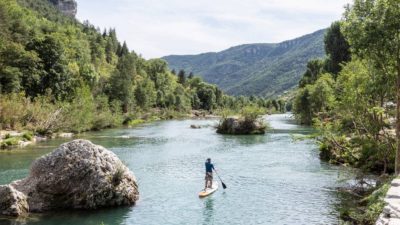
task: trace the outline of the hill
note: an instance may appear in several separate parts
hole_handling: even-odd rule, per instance
[[[118,41],[115,29],[100,30],[86,21],[82,23],[75,19],[76,1],[72,0],[0,0],[0,129],[13,130],[28,130],[30,134],[51,135],[58,132],[81,132],[119,126],[123,124],[132,126],[145,120],[168,119],[189,114],[190,110],[212,111],[228,109],[236,112],[249,105],[279,109],[277,104],[258,98],[236,98],[226,95],[215,85],[208,84],[198,77],[189,79],[179,78],[172,74],[165,61],[160,59],[147,60],[129,49],[127,43]],[[18,144],[20,139],[0,140],[0,148]]]
[[[229,94],[238,95],[248,95],[271,96],[278,95],[296,86],[305,70],[307,63],[310,59],[324,57],[324,46],[323,42],[324,38],[325,30],[320,30],[313,33],[294,39],[275,44],[247,44],[233,47],[223,51],[215,53],[211,52],[197,55],[172,55],[163,57],[168,63],[170,68],[177,70],[183,69],[194,73],[203,77],[205,81],[216,84]]]

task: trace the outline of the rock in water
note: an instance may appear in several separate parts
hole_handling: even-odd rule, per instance
[[[252,120],[248,120],[241,118],[223,118],[217,127],[217,133],[224,134],[231,134],[235,135],[248,134],[264,134],[267,127],[263,122],[256,119]]]
[[[9,185],[26,196],[30,212],[40,212],[58,209],[93,209],[104,207],[126,205],[133,205],[139,199],[139,194],[135,176],[119,159],[114,153],[101,146],[95,145],[89,141],[85,140],[75,140],[70,142],[63,144],[57,149],[50,153],[38,159],[33,163],[30,174],[27,178],[12,183]],[[0,205],[4,204],[3,203],[0,197]]]
[[[66,15],[68,16],[75,17],[77,13],[77,2],[74,0],[48,0],[54,5],[62,12]]]

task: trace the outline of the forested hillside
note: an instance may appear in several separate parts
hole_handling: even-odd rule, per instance
[[[52,133],[60,130],[77,132],[121,125],[153,113],[162,118],[170,118],[175,113],[186,113],[191,109],[201,109],[211,111],[218,108],[240,108],[250,103],[265,105],[265,101],[261,99],[238,99],[225,95],[216,86],[205,83],[200,78],[183,74],[179,78],[170,71],[166,62],[160,59],[146,60],[128,48],[127,44],[119,42],[115,29],[101,31],[88,22],[81,23],[71,17],[65,16],[46,0],[1,0],[0,8],[0,129],[27,129],[37,133]]]
[[[177,70],[182,69],[193,72],[202,76],[205,81],[215,84],[228,93],[235,95],[247,95],[270,96],[278,95],[296,86],[306,68],[307,61],[311,59],[325,57],[323,42],[325,30],[319,30],[319,31],[291,40],[276,44],[250,44],[233,47],[223,51],[215,53],[206,53],[198,55],[174,55],[164,57],[170,67]]]

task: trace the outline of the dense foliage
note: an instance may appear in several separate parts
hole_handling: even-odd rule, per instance
[[[324,56],[324,46],[323,41],[325,30],[321,30],[314,33],[295,39],[276,44],[250,44],[233,47],[223,51],[215,53],[208,53],[197,55],[170,56],[164,57],[172,68],[177,70],[182,69],[193,72],[202,76],[205,81],[216,84],[229,94],[238,95],[254,95],[271,97],[279,95],[292,88],[295,87],[305,69],[308,60]],[[334,54],[332,61],[339,59]],[[332,44],[337,44],[336,40],[332,39]]]
[[[400,125],[399,121],[400,113],[400,19],[400,6],[398,0],[354,0],[353,4],[347,7],[342,21],[333,23],[325,39],[327,58],[323,60],[310,61],[307,70],[299,84],[299,89],[293,103],[294,110],[299,121],[306,124],[312,124],[321,131],[320,142],[321,157],[331,162],[354,166],[370,172],[381,174],[393,173],[398,174],[400,170],[400,146],[399,137]],[[342,217],[354,224],[373,224],[383,205],[378,200],[369,202],[367,208],[363,204],[356,210],[342,214]]]
[[[66,17],[46,0],[2,0],[0,6],[0,129],[26,129],[45,134],[62,130],[78,132],[121,125],[122,123],[133,124],[149,117],[169,118],[179,114],[187,114],[190,109],[216,111],[222,108],[237,110],[244,106],[253,104],[262,107],[274,108],[271,102],[264,99],[244,97],[234,98],[226,95],[216,86],[203,82],[201,78],[180,71],[178,76],[171,72],[164,60],[158,59],[146,60],[128,48],[127,44],[118,42],[115,29],[102,31],[87,22],[81,23],[70,17]]]

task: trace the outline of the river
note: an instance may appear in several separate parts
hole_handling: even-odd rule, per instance
[[[0,218],[0,224],[81,225],[110,225],[213,224],[265,224],[276,225],[285,224],[289,225],[338,224],[338,213],[335,206],[339,201],[336,189],[344,180],[351,179],[352,173],[350,169],[331,165],[320,161],[316,144],[311,140],[294,139],[293,135],[302,135],[310,133],[312,129],[294,124],[289,114],[271,115],[266,118],[273,129],[264,135],[254,136],[233,136],[216,134],[215,129],[216,120],[176,120],[155,122],[130,129],[111,129],[98,132],[86,133],[81,137],[104,146],[117,154],[128,167],[135,173],[139,184],[140,198],[135,207],[123,207],[115,209],[104,209],[96,211],[67,211],[44,214],[32,214],[27,218],[17,220]],[[34,159],[49,152],[68,139],[58,139],[38,144],[24,149],[0,153],[0,184],[6,184],[14,180],[23,178],[28,174],[30,165]],[[220,188],[215,194],[200,200],[197,195],[204,185],[204,162],[207,157],[211,157],[224,182],[229,187],[225,190]],[[190,129],[191,124],[201,125],[203,129]]]

